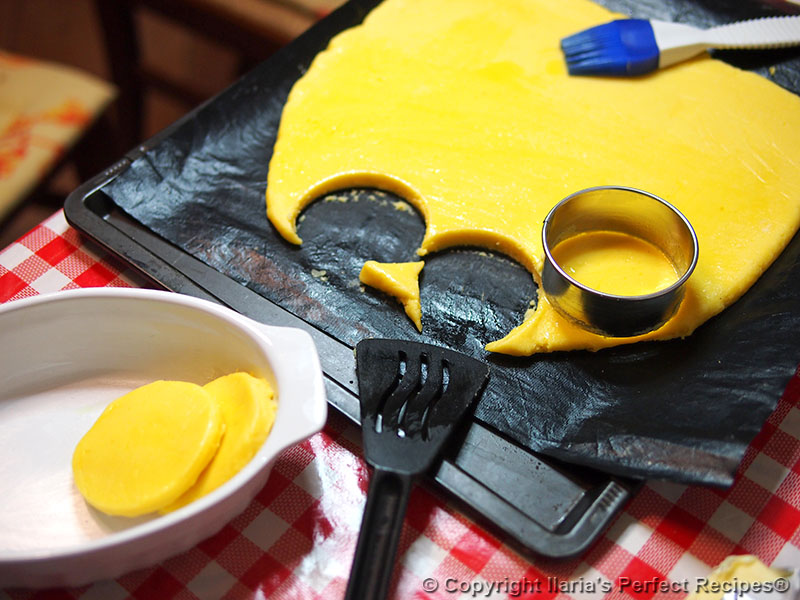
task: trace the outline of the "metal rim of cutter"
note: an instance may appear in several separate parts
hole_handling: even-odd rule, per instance
[[[542,275],[542,287],[550,302],[557,311],[583,328],[600,335],[611,337],[630,337],[658,329],[675,314],[684,296],[686,283],[696,267],[699,249],[696,233],[687,218],[674,206],[660,197],[639,189],[621,186],[599,186],[578,191],[563,199],[552,208],[543,222],[542,241],[545,257]],[[680,276],[669,286],[649,294],[627,296],[610,294],[593,289],[572,278],[553,257],[552,250],[557,244],[578,234],[601,231],[618,232],[636,237],[659,248],[671,262]]]

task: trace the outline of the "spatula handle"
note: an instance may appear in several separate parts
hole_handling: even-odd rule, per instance
[[[377,600],[386,598],[391,581],[394,563],[405,514],[413,481],[411,476],[399,474],[376,468],[371,478],[357,546],[345,596],[346,600]]]

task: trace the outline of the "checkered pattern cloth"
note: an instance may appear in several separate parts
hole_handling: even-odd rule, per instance
[[[655,482],[645,486],[585,555],[571,560],[528,560],[462,514],[445,499],[420,486],[413,492],[404,527],[392,595],[400,599],[502,598],[509,597],[568,600],[603,598],[648,600],[681,598],[729,554],[754,554],[770,566],[796,568],[800,562],[800,377],[795,373],[776,409],[748,450],[732,489],[722,490]],[[281,455],[269,480],[248,508],[220,531],[187,552],[146,569],[82,588],[39,592],[20,590],[0,591],[3,598],[140,598],[295,598],[328,600],[343,597],[365,500],[368,473],[359,448],[359,431],[341,416],[332,414],[324,431]],[[0,300],[5,301],[76,287],[142,285],[135,274],[99,251],[69,227],[59,212],[0,254]]]

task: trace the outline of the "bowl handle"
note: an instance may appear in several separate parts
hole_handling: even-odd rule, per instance
[[[315,344],[308,333],[298,328],[265,325],[254,321],[254,325],[261,335],[264,344],[269,347],[270,360],[274,363],[274,372],[279,389],[279,403],[286,403],[298,407],[299,418],[292,419],[270,435],[267,441],[283,449],[295,444],[320,431],[324,427],[327,416],[327,401],[321,367]]]

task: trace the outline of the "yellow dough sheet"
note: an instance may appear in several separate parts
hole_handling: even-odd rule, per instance
[[[620,185],[641,188],[670,201],[687,216],[697,232],[701,256],[678,314],[658,331],[634,338],[607,338],[588,333],[557,314],[542,293],[537,304],[505,338],[488,343],[487,350],[516,355],[562,350],[595,349],[646,339],[683,338],[741,296],[784,248],[800,224],[800,99],[759,76],[704,57],[639,78],[569,78],[559,46],[561,37],[614,18],[606,9],[584,0],[386,0],[359,25],[338,35],[294,87],[284,109],[268,177],[267,214],[274,227],[288,240],[300,244],[294,225],[301,210],[319,196],[337,189],[368,186],[400,194],[419,210],[427,225],[419,256],[459,245],[477,245],[509,255],[529,270],[538,283],[543,257],[540,237],[543,218],[556,202],[579,189],[600,185]]]

